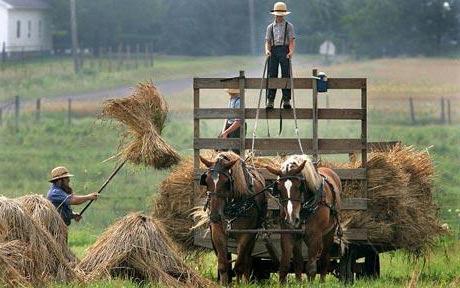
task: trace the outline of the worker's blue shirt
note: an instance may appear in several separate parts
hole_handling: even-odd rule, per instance
[[[237,109],[241,108],[240,107],[240,98],[239,96],[237,97],[231,97],[229,101],[228,108]],[[227,119],[227,125],[229,125],[233,124],[233,122],[241,120],[238,118],[230,118],[232,119]]]
[[[66,225],[70,225],[73,213],[70,207],[71,194],[68,194],[58,186],[54,184],[53,183],[48,192],[47,197],[47,198],[57,209],[60,214]]]

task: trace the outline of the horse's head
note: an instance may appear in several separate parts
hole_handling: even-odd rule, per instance
[[[202,176],[200,184],[206,186],[208,195],[211,199],[210,204],[211,220],[218,215],[222,215],[223,211],[223,207],[227,198],[232,198],[234,182],[231,169],[238,159],[231,160],[221,155],[214,161],[208,160],[200,156],[200,160],[208,169]]]
[[[275,168],[270,166],[266,166],[266,169],[273,174],[278,176],[274,189],[275,193],[279,193],[280,201],[282,205],[281,217],[294,228],[299,228],[301,224],[300,215],[304,195],[303,194],[305,189],[304,184],[305,180],[302,171],[305,166],[306,162],[305,160],[298,165],[295,163],[283,164],[282,168]]]

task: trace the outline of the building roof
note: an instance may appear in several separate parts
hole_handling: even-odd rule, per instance
[[[50,8],[50,7],[47,1],[43,0],[0,0],[0,2],[4,2],[9,6],[14,9],[46,9]]]

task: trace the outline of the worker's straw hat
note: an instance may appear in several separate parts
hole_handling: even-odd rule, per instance
[[[290,11],[287,11],[287,5],[283,2],[276,2],[273,9],[270,13],[276,16],[285,16],[291,13]]]
[[[68,169],[66,167],[62,166],[59,166],[51,170],[51,177],[49,181],[50,182],[63,178],[72,177],[75,175],[70,174]]]
[[[226,89],[227,93],[230,94],[240,94],[240,89]]]

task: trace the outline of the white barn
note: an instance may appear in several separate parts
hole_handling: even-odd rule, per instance
[[[52,49],[51,20],[48,12],[50,7],[48,3],[44,0],[0,0],[0,52],[5,48],[7,53],[24,52],[47,51]]]

